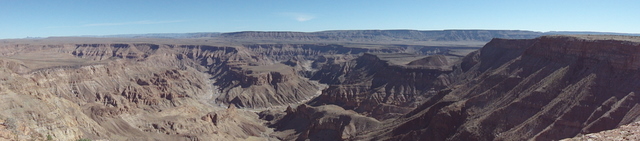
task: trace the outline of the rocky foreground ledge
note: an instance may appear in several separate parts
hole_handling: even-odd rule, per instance
[[[563,141],[613,141],[634,140],[640,140],[640,122],[636,122],[634,123],[622,126],[618,128],[611,130],[604,131],[596,133],[589,134],[583,135],[577,137],[566,139],[560,140]]]

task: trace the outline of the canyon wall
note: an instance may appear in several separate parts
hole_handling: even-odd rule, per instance
[[[610,38],[631,38],[623,36],[544,36],[536,39],[516,40],[494,39],[480,50],[465,57],[450,76],[453,85],[443,90],[413,111],[396,121],[401,124],[377,139],[400,140],[554,140],[611,129],[637,121],[639,116],[637,94],[640,89],[640,74],[637,69],[640,45],[638,41],[614,40]]]
[[[232,139],[270,138],[268,129],[251,109],[259,110],[299,104],[318,96],[325,85],[305,78],[323,64],[343,62],[366,52],[379,53],[404,51],[406,48],[385,48],[379,49],[353,48],[336,45],[312,44],[250,44],[238,46],[175,44],[135,42],[127,42],[117,43],[100,41],[93,43],[56,42],[12,43],[2,45],[0,61],[2,68],[2,95],[4,96],[1,133],[3,138],[10,140],[37,140],[44,139],[48,136],[62,140],[72,140],[82,138],[132,140],[154,140],[161,139],[184,140],[202,140],[208,138]],[[235,107],[248,108],[239,110]],[[349,129],[350,135],[355,133]]]
[[[427,66],[410,66],[394,64],[380,58],[373,54],[365,54],[353,60],[339,64],[334,64],[325,66],[311,77],[312,80],[319,80],[319,82],[329,84],[329,87],[323,91],[323,94],[311,101],[311,105],[320,105],[333,104],[338,105],[346,109],[354,110],[364,115],[370,116],[379,119],[386,119],[396,117],[409,111],[425,99],[431,96],[435,91],[446,87],[448,83],[443,74],[450,72],[450,70],[437,68],[430,68]]]

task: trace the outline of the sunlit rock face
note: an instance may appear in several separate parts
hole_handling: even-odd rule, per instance
[[[2,137],[9,140],[43,140],[49,137],[62,140],[73,140],[83,138],[99,139],[150,140],[163,139],[182,140],[215,138],[226,140],[257,138],[269,139],[269,130],[252,110],[266,109],[301,104],[319,95],[326,86],[305,77],[325,62],[315,61],[319,58],[331,58],[339,60],[347,60],[365,52],[402,51],[401,49],[374,49],[352,48],[335,45],[303,44],[275,44],[259,45],[251,44],[238,46],[177,44],[163,41],[144,43],[136,40],[132,41],[113,42],[109,40],[87,41],[56,41],[35,43],[12,43],[2,44],[0,61],[2,85],[0,86],[3,98],[2,129]]]
[[[241,60],[234,48],[228,47],[180,45],[112,43],[90,44],[81,44],[65,43],[48,45],[27,44],[5,45],[3,52],[6,56],[0,57],[2,83],[0,87],[2,99],[2,138],[9,140],[44,140],[50,137],[56,140],[73,140],[83,138],[129,140],[180,140],[217,138],[232,140],[253,137],[269,138],[261,134],[267,131],[255,113],[233,108],[220,107],[215,99],[221,94],[214,84],[213,74],[207,70],[221,66],[214,61],[231,62]]]

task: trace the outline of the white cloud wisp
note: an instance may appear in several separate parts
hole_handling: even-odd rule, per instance
[[[316,18],[315,17],[315,16],[309,14],[303,13],[282,13],[279,15],[282,15],[293,19],[294,20],[298,21],[299,22],[303,22],[308,21]]]

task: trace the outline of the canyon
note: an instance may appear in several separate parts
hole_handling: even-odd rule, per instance
[[[640,37],[615,35],[544,35],[534,32],[514,31],[457,30],[433,32],[406,30],[366,30],[362,31],[288,32],[245,32],[210,34],[194,34],[192,38],[118,38],[56,37],[41,39],[0,39],[0,136],[0,140],[74,140],[81,139],[104,140],[556,140],[575,137],[589,136],[593,133],[617,128],[640,121],[640,101],[635,93],[640,92]]]

